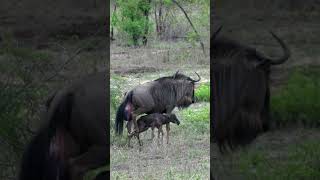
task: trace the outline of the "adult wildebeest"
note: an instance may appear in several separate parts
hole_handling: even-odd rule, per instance
[[[131,123],[134,122],[135,131],[137,131],[136,117],[141,114],[162,113],[171,114],[172,110],[176,107],[182,108],[187,107],[194,102],[194,89],[195,83],[201,80],[200,76],[196,73],[198,77],[198,80],[194,80],[186,75],[182,74],[177,71],[173,76],[163,77],[153,81],[140,85],[139,85],[127,93],[123,101],[119,107],[116,115],[115,128],[117,134],[121,134],[123,130],[123,124],[124,120],[128,121],[127,127],[128,129],[128,133],[131,133]],[[166,125],[166,128],[169,129],[169,125]]]
[[[108,100],[107,73],[97,73],[74,83],[63,89],[57,92],[49,98],[46,104],[47,110],[45,117],[47,125],[41,129],[28,146],[24,153],[19,176],[20,180],[82,180],[84,175],[88,170],[93,169],[107,165],[109,161],[107,155],[109,151],[109,132],[107,132],[109,121],[108,119],[109,115],[107,105]]]
[[[284,52],[283,56],[279,58],[270,58],[265,56],[255,49],[225,38],[218,37],[216,32],[211,39],[211,57],[213,58],[212,73],[212,80],[214,84],[212,97],[214,102],[212,105],[213,119],[213,123],[211,123],[213,130],[213,138],[217,143],[221,151],[226,150],[226,144],[232,149],[238,145],[244,145],[250,143],[260,132],[269,128],[269,99],[270,95],[269,80],[270,66],[284,63],[289,58],[290,54],[289,50],[283,41],[271,31],[271,35],[275,38],[282,48]]]
[[[139,142],[139,145],[142,146],[141,140],[140,139],[139,134],[149,129],[150,127],[152,130],[152,140],[154,137],[154,128],[157,128],[158,130],[158,140],[160,137],[160,132],[162,135],[162,143],[163,141],[163,135],[164,135],[163,131],[162,126],[165,125],[169,124],[170,122],[178,125],[181,123],[180,122],[176,116],[175,114],[170,114],[152,113],[154,114],[145,115],[140,117],[137,121],[138,129],[139,129],[137,133],[133,133],[129,135],[129,147],[130,145],[130,141],[133,135],[134,137],[134,134],[137,138]],[[169,130],[171,129],[167,129],[167,145],[169,142]]]

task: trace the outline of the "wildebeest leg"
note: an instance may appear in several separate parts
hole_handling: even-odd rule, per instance
[[[162,134],[161,138],[161,142],[163,145],[163,137],[164,135],[163,130],[161,125],[159,128],[159,132]]]
[[[158,128],[158,134],[157,143],[159,146],[160,142],[159,144],[160,134],[160,128],[158,126],[157,130]]]
[[[108,152],[108,147],[100,146],[93,146],[85,153],[75,158],[72,158],[69,162],[71,180],[83,180],[84,174],[90,170],[98,168],[103,166],[106,165],[107,161],[107,157],[106,153]]]
[[[128,121],[127,124],[127,128],[128,134],[130,134],[132,129],[132,121]]]
[[[152,135],[151,139],[153,140],[155,135],[154,134],[154,127],[150,128],[152,129]]]
[[[129,134],[128,137],[128,147],[131,147],[130,143],[131,141],[131,139],[134,134]]]
[[[142,143],[139,136],[139,133],[137,133],[136,136],[138,140],[140,146],[142,146]]]
[[[169,135],[170,127],[170,123],[166,124],[167,140],[167,144],[169,144]]]
[[[137,116],[145,112],[148,112],[148,109],[146,108],[139,108],[137,109],[132,112],[132,119],[134,126],[134,131],[133,133],[139,132],[139,129],[136,118]]]

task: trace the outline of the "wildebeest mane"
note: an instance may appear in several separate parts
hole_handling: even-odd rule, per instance
[[[181,73],[179,73],[177,72],[176,74],[171,76],[167,76],[161,77],[153,81],[156,81],[163,82],[163,81],[175,79],[177,80],[181,79],[180,80],[184,79],[189,80],[187,79],[191,78]]]

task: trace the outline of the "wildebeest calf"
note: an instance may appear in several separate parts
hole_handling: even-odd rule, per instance
[[[151,114],[142,116],[137,120],[138,128],[139,128],[138,132],[133,133],[129,135],[129,141],[128,145],[130,146],[130,141],[132,137],[132,136],[136,136],[138,139],[140,147],[142,144],[139,137],[139,134],[149,129],[150,127],[152,130],[152,140],[154,137],[154,128],[157,128],[158,130],[158,138],[160,137],[160,133],[162,133],[162,142],[163,140],[163,134],[162,125],[167,124],[171,123],[170,122],[174,123],[178,125],[180,124],[180,122],[176,116],[175,114],[165,114],[155,113]],[[167,136],[167,143],[169,143],[169,134],[170,128],[167,128],[170,126],[166,126]]]

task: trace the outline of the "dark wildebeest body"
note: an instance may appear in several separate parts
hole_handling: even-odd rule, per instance
[[[239,145],[244,145],[250,143],[260,132],[269,128],[269,99],[270,95],[269,80],[270,66],[284,63],[289,58],[290,53],[284,42],[273,33],[271,34],[281,46],[284,52],[283,56],[279,58],[269,58],[256,51],[256,49],[242,45],[234,41],[225,38],[221,38],[213,36],[211,40],[211,57],[213,58],[212,75],[214,84],[212,97],[214,102],[212,105],[213,121],[211,125],[213,129],[213,138],[218,144],[220,151],[224,151],[227,143],[231,149]]]
[[[125,98],[119,107],[116,115],[115,128],[117,134],[121,134],[123,130],[123,122],[124,120],[128,121],[127,127],[128,129],[128,133],[131,133],[131,123],[133,122],[135,126],[135,131],[137,131],[136,117],[142,114],[163,113],[170,114],[175,107],[184,108],[182,107],[187,107],[194,102],[194,83],[200,81],[200,77],[197,73],[199,80],[194,80],[180,73],[176,72],[173,76],[163,77],[153,81],[140,85],[136,87],[132,90],[127,93]],[[167,128],[169,128],[169,124],[166,124]]]
[[[98,73],[75,83],[59,91],[55,95],[51,96],[46,104],[48,108],[45,116],[48,124],[40,130],[38,134],[33,139],[29,145],[23,157],[20,175],[20,180],[38,180],[42,179],[51,180],[82,180],[84,175],[88,170],[98,168],[107,165],[108,161],[107,155],[109,151],[109,134],[107,130],[109,122],[108,119],[108,110],[107,106],[108,98],[107,80],[106,73]]]
[[[152,140],[154,137],[154,128],[157,128],[158,130],[158,139],[160,135],[161,132],[163,139],[163,134],[162,125],[165,125],[171,123],[169,122],[174,123],[178,125],[180,124],[180,122],[174,113],[169,115],[168,114],[152,113],[154,114],[145,115],[140,117],[137,121],[138,127],[139,129],[137,133],[134,133],[129,135],[129,147],[130,145],[130,141],[132,136],[134,135],[138,138],[140,146],[142,145],[141,141],[140,140],[139,134],[149,129],[150,127],[152,130]],[[169,139],[168,137],[170,129],[166,129],[167,133],[167,143],[169,143]]]

